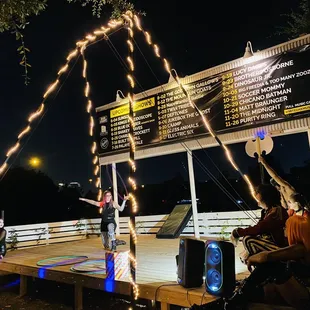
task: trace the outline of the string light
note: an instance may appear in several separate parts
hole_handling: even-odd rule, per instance
[[[89,134],[92,138],[93,134],[94,127],[95,125],[94,120],[92,116],[90,118],[90,129]]]
[[[67,58],[68,63],[71,59],[72,59],[78,55],[78,50],[76,49],[70,53]]]
[[[97,37],[94,35],[87,35],[86,38],[89,42],[91,42],[95,41]]]
[[[66,65],[61,68],[58,72],[57,75],[61,75],[61,74],[66,72],[67,71],[69,67],[67,63]]]
[[[136,171],[136,169],[135,162],[131,159],[129,159],[129,162],[134,172]]]
[[[129,65],[131,71],[134,71],[134,65],[132,60],[128,55],[127,60],[127,61]]]
[[[86,98],[87,102],[86,109],[87,113],[90,115],[89,120],[89,136],[93,138],[94,139],[93,134],[94,126],[95,126],[94,119],[92,115],[93,109],[91,101],[89,98],[90,90],[90,85],[88,81],[87,74],[87,61],[85,57],[85,55],[86,45],[82,45],[80,49],[80,52],[83,58],[83,68],[82,75],[85,81],[85,87],[84,94]],[[97,178],[95,185],[98,190],[97,200],[100,201],[102,197],[100,185],[101,184],[100,179],[101,178]],[[97,176],[100,170],[100,166],[99,165],[98,160],[93,160],[94,170],[94,175]],[[91,148],[91,153],[94,155],[97,149],[97,144],[95,140],[93,140],[93,142]],[[85,38],[90,41],[94,41],[97,37],[89,35]],[[101,213],[102,212],[102,208],[100,208],[99,212]],[[95,155],[96,159],[97,155]]]
[[[87,113],[90,113],[92,108],[92,104],[91,100],[88,100],[88,103],[86,111],[87,109]]]
[[[179,87],[188,99],[192,107],[194,107],[201,117],[205,126],[212,137],[216,139],[219,144],[224,150],[227,158],[235,170],[239,172],[248,185],[250,191],[255,200],[256,199],[253,186],[249,178],[244,174],[241,171],[234,160],[227,146],[223,144],[214,131],[205,116],[191,99],[190,95],[185,88],[181,82],[175,70],[171,70],[168,61],[160,56],[159,48],[157,44],[153,44],[150,34],[142,28],[140,21],[137,15],[134,16],[135,25],[139,31],[143,32],[145,37],[146,42],[153,47],[154,52],[157,57],[162,59],[165,70],[172,76],[178,84]]]
[[[97,150],[97,146],[96,142],[93,142],[91,149],[91,153],[94,154],[95,154],[96,150]]]
[[[127,39],[127,43],[129,47],[131,53],[132,52],[134,51],[134,47],[132,42],[128,40]]]
[[[150,34],[148,32],[144,32],[145,36],[146,36],[146,40],[149,45],[152,45],[152,42]]]
[[[127,78],[130,84],[131,88],[134,88],[135,86],[134,80],[132,76],[129,74],[128,73]]]
[[[43,98],[45,98],[55,89],[59,82],[58,78],[51,86],[50,84],[50,86],[47,90],[45,94],[44,93]]]
[[[87,78],[86,77],[87,63],[84,59],[83,68],[83,78]]]
[[[10,148],[6,155],[8,157],[9,157],[19,149],[20,145],[20,144],[18,141],[14,146]]]
[[[128,181],[131,185],[134,190],[138,189],[137,188],[135,181],[131,178],[129,176]],[[131,165],[131,162],[130,163]]]
[[[30,128],[32,127],[28,126],[18,135],[18,139],[20,139],[25,135],[32,129]]]
[[[136,244],[137,242],[137,237],[136,232],[131,220],[129,220],[128,225],[129,223],[129,228],[133,238],[134,243]],[[133,261],[135,261],[134,257],[132,256],[131,256]]]
[[[70,62],[74,58],[78,55],[78,51],[79,50],[75,49],[67,55],[66,59],[67,61],[61,68],[57,73],[58,79],[47,87],[47,91],[43,94],[43,101],[35,112],[31,113],[27,120],[28,124],[17,136],[17,140],[14,146],[10,148],[6,155],[6,161],[1,165],[0,172],[1,176],[9,167],[8,163],[7,163],[11,156],[15,154],[21,145],[21,141],[26,135],[30,133],[32,128],[31,123],[36,120],[40,116],[41,116],[45,108],[45,102],[49,97],[56,89],[60,81],[59,78],[68,70]]]
[[[42,114],[43,111],[45,106],[44,103],[42,103],[36,112],[32,113],[28,119],[29,124],[30,123]]]
[[[128,118],[130,122],[132,127],[135,127],[135,123],[133,119],[131,119],[133,118],[129,116]]]
[[[4,162],[2,166],[0,168],[0,176],[5,170],[6,172],[7,166],[8,166],[6,162]]]
[[[90,84],[87,77],[87,70],[88,64],[85,56],[85,52],[88,45],[89,44],[98,40],[98,37],[102,35],[108,39],[107,34],[110,30],[122,25],[124,21],[123,22],[123,18],[118,20],[112,20],[108,23],[108,27],[103,26],[99,29],[96,29],[93,34],[89,34],[82,40],[75,43],[79,47],[79,51],[83,59],[83,66],[82,75],[85,81],[85,85],[84,94],[87,100],[86,111],[90,115],[89,120],[89,136],[93,138],[93,141],[91,147],[91,152],[94,156],[92,162],[94,166],[94,175],[97,176],[100,171],[98,156],[96,155],[97,149],[97,144],[94,137],[94,132],[95,124],[93,114],[93,107],[92,102],[89,97],[90,93]],[[101,185],[100,178],[97,178],[95,185],[98,189],[98,193],[97,200],[101,202],[102,196],[102,191],[100,187]],[[100,208],[100,213],[102,212],[102,208]]]
[[[133,153],[135,153],[135,144],[133,136],[130,134],[128,135],[130,142],[131,148]]]
[[[128,179],[131,186],[132,190],[129,194],[129,197],[131,201],[131,206],[132,208],[128,225],[130,230],[131,239],[130,246],[130,267],[131,272],[129,277],[132,288],[133,298],[132,305],[136,305],[135,304],[134,300],[137,300],[139,295],[139,290],[138,286],[136,282],[136,271],[137,267],[136,252],[136,246],[137,240],[135,222],[135,213],[137,212],[138,206],[133,192],[137,189],[136,183],[133,177],[133,175],[136,170],[135,159],[134,161],[136,147],[134,137],[134,128],[135,126],[133,109],[134,111],[134,100],[133,96],[134,90],[135,85],[133,76],[134,70],[134,64],[132,55],[134,51],[134,46],[133,41],[134,33],[133,29],[134,23],[132,19],[133,15],[131,11],[127,11],[123,16],[128,24],[127,28],[129,36],[127,43],[129,54],[127,58],[127,61],[129,65],[129,72],[130,72],[127,76],[130,88],[128,95],[129,107],[129,113],[128,117],[130,128],[128,136],[128,139],[130,143],[130,147],[129,158],[128,162],[130,167],[130,175]]]

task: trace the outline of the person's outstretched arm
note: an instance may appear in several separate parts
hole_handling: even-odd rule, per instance
[[[259,159],[259,161],[264,167],[270,176],[272,178],[281,186],[286,187],[286,189],[291,190],[289,191],[295,192],[295,191],[294,187],[289,184],[288,182],[283,179],[276,173],[274,169],[270,167],[270,166],[262,156],[260,156]]]
[[[113,204],[116,209],[121,212],[124,210],[126,204],[126,200],[127,201],[129,197],[128,196],[124,196],[124,199],[121,205],[121,207],[118,203],[114,202],[114,204]]]
[[[79,200],[84,201],[90,204],[95,206],[100,207],[100,202],[99,202],[92,200],[83,198],[79,198]]]

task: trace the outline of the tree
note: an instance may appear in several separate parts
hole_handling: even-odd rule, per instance
[[[292,11],[290,14],[286,15],[288,18],[287,26],[283,27],[281,27],[279,34],[283,34],[285,35],[290,39],[296,38],[297,37],[303,34],[310,33],[310,0],[300,0],[299,6],[297,11]]]
[[[30,51],[25,45],[23,31],[29,23],[29,19],[34,15],[38,15],[46,9],[48,0],[1,0],[0,5],[0,33],[9,31],[15,35],[17,40],[21,42],[21,44],[17,50],[21,57],[20,64],[24,69],[24,74],[25,84],[28,85],[30,79],[28,74],[28,70],[31,66],[27,60],[27,55]],[[83,6],[91,5],[93,15],[100,18],[104,6],[108,6],[112,7],[112,12],[111,17],[116,18],[120,17],[122,13],[128,10],[134,10],[134,5],[127,0],[66,0],[70,3],[79,3]]]

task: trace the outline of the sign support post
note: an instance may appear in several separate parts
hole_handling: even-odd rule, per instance
[[[113,197],[115,202],[118,203],[118,194],[117,179],[117,175],[116,164],[114,163],[112,163],[112,173],[113,191]],[[116,236],[118,236],[120,235],[119,218],[119,212],[116,208],[115,213],[115,219],[117,227],[116,230]]]
[[[194,170],[193,164],[192,151],[188,150],[187,153],[188,166],[189,174],[190,187],[191,195],[191,201],[192,205],[193,217],[194,230],[195,238],[200,239],[199,229],[198,218],[197,204],[196,195],[195,183]]]

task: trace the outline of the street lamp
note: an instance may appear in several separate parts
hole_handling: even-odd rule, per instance
[[[29,164],[30,166],[34,168],[38,168],[41,164],[41,159],[37,157],[32,157],[31,159],[30,157]]]

